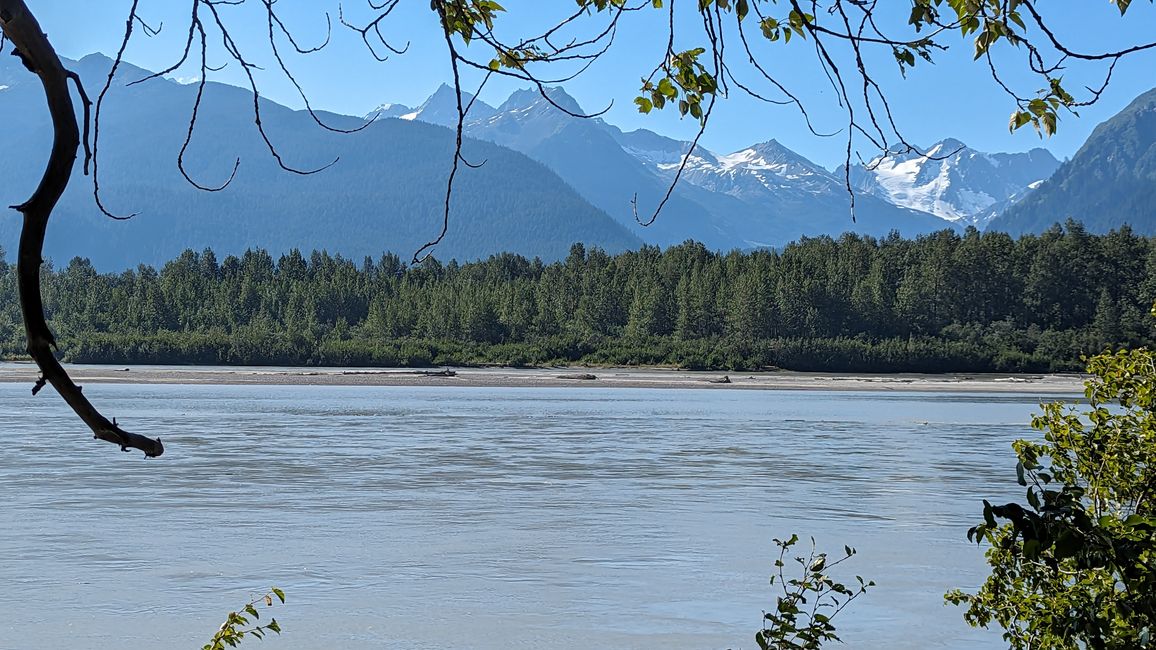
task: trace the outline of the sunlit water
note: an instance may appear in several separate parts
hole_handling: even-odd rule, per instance
[[[964,540],[985,499],[1016,495],[1009,443],[1031,433],[1026,424],[1042,398],[1030,395],[548,388],[537,389],[89,385],[85,393],[134,430],[162,435],[167,454],[152,462],[91,440],[55,394],[30,398],[27,385],[0,385],[5,449],[0,458],[0,649],[200,648],[229,610],[270,584],[286,590],[289,604],[274,611],[285,633],[259,647],[287,649],[340,648],[749,648],[775,593],[768,583],[776,536],[813,535],[831,551],[849,543],[860,551],[843,577],[861,573],[879,585],[835,620],[849,649],[998,649],[998,633],[971,631],[941,597],[949,587],[975,588],[983,574],[982,551]]]

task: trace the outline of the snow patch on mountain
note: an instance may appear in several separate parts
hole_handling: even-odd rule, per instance
[[[364,116],[366,120],[390,118],[402,118],[406,115],[414,112],[416,110],[409,106],[397,103],[386,103],[377,107]]]
[[[893,159],[885,159],[873,162],[875,179],[887,199],[894,204],[934,214],[950,221],[964,220],[969,215],[989,207],[996,200],[985,193],[968,191],[968,199],[963,206],[944,199],[952,185],[951,170],[947,160],[937,161],[938,173],[929,181],[920,183],[919,179],[927,161],[916,159],[899,162]]]
[[[1019,154],[991,154],[977,151],[954,139],[945,139],[923,152],[914,151],[897,152],[876,158],[864,166],[859,164],[851,169],[852,184],[857,190],[876,195],[896,205],[933,214],[953,223],[983,227],[1012,202],[1013,197],[1022,198],[1036,184],[1051,175],[1060,163],[1045,150],[1039,149]]]
[[[708,190],[746,199],[765,198],[772,196],[782,197],[787,194],[820,195],[835,191],[840,184],[829,172],[772,139],[726,155],[717,155],[700,147],[688,157],[682,176],[688,183]],[[683,157],[679,156],[664,162],[655,163],[655,168],[668,176],[673,176],[682,163]],[[648,162],[647,158],[639,156],[640,160]]]
[[[450,86],[442,84],[430,97],[417,108],[413,108],[400,104],[383,104],[369,116],[386,117],[394,117],[409,121],[415,120],[443,126],[454,126],[458,119],[458,93]],[[473,95],[463,91],[461,95],[462,108],[468,107],[467,121],[486,119],[494,115],[495,109],[484,102],[475,99]]]

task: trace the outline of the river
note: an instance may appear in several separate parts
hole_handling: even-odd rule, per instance
[[[25,384],[0,384],[6,449],[0,456],[0,649],[201,647],[229,611],[272,584],[286,590],[288,603],[273,610],[285,633],[256,647],[284,649],[565,648],[755,648],[754,635],[776,595],[768,583],[775,552],[771,539],[797,533],[834,552],[849,543],[860,551],[839,576],[863,575],[879,584],[835,620],[848,649],[999,649],[998,633],[970,630],[941,594],[952,587],[975,588],[985,575],[981,549],[965,541],[965,531],[979,519],[982,500],[1017,496],[1010,441],[1033,434],[1026,424],[1044,397],[1026,394],[665,389],[92,385],[85,392],[130,429],[163,437],[167,454],[153,461],[92,440],[51,389],[32,399]]]

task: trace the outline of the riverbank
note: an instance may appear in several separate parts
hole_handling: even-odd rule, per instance
[[[642,388],[706,388],[724,390],[828,390],[874,391],[983,392],[1078,394],[1083,392],[1083,376],[1073,374],[1049,375],[965,374],[921,375],[914,374],[870,375],[786,372],[699,372],[668,369],[562,367],[540,368],[454,368],[431,370],[394,369],[165,366],[118,366],[74,365],[67,368],[77,383],[251,385],[527,387]],[[0,382],[34,382],[39,374],[31,363],[0,363]]]

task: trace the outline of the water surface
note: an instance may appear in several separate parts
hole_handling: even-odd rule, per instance
[[[290,601],[275,612],[286,632],[262,648],[365,648],[752,648],[763,610],[774,605],[774,592],[767,583],[775,553],[771,539],[797,532],[832,550],[849,543],[860,551],[848,568],[880,584],[836,620],[848,648],[973,650],[1000,648],[998,634],[967,629],[957,609],[941,604],[947,588],[975,588],[983,577],[982,552],[963,538],[979,516],[981,498],[1006,499],[1017,494],[1010,441],[1032,434],[1026,424],[1042,398],[1030,395],[890,392],[244,386],[91,385],[85,392],[130,429],[163,437],[166,455],[152,462],[91,440],[59,398],[48,391],[33,400],[26,385],[0,384],[6,448],[0,459],[0,648],[201,647],[227,612],[267,585],[283,587]]]

